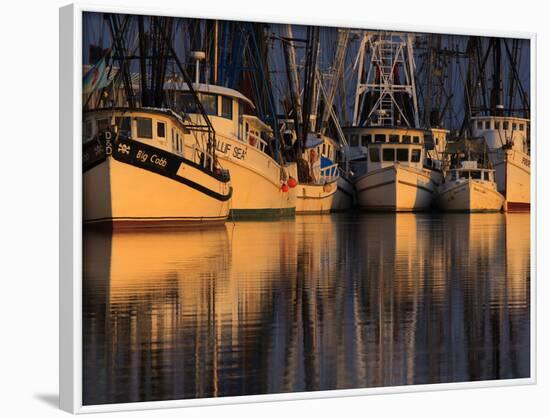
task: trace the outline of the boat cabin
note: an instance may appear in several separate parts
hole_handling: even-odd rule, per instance
[[[311,175],[316,183],[324,183],[331,182],[337,179],[339,175],[338,165],[335,161],[338,144],[334,140],[327,136],[323,135],[310,133],[307,138],[303,153],[302,158],[308,162],[310,166]]]
[[[245,96],[236,90],[211,84],[193,84],[193,88],[197,93],[198,97],[214,128],[217,137],[238,140],[256,148],[263,152],[269,152],[268,143],[273,137],[272,129],[255,116],[255,105]],[[173,104],[173,108],[179,113],[186,115],[193,123],[204,124],[193,96],[185,82],[178,85],[167,85],[166,89],[169,99]]]
[[[87,143],[95,138],[97,134],[107,129],[111,129],[125,139],[132,139],[184,157],[190,158],[190,151],[197,143],[185,125],[183,119],[172,111],[167,109],[137,109],[131,110],[124,108],[107,109],[103,108],[84,112],[83,129],[83,142]]]
[[[445,178],[446,181],[455,181],[460,182],[464,180],[485,181],[495,183],[495,172],[493,169],[479,168],[476,161],[462,161],[461,167],[454,168],[449,170]]]
[[[495,116],[477,116],[472,118],[472,133],[474,137],[484,137],[488,147],[492,150],[501,148],[504,146],[510,146],[514,149],[526,153],[530,153],[529,128],[529,119],[515,117]]]
[[[352,128],[346,129],[346,134],[351,152],[357,161],[357,153],[364,155],[364,161],[369,172],[390,166],[396,163],[421,169],[423,168],[425,155],[424,146],[424,131],[419,129],[411,129],[384,127],[367,127],[363,128]]]

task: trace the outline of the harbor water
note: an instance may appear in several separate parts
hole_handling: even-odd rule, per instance
[[[441,214],[346,213],[342,214],[298,216],[288,220],[229,222],[223,226],[174,231],[106,231],[87,229],[84,238],[83,319],[83,404],[100,404],[309,391],[517,378],[530,376],[530,215],[517,213]]]

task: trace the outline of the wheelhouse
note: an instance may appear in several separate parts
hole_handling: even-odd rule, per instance
[[[372,171],[387,167],[397,163],[413,167],[419,169],[423,168],[425,155],[424,146],[424,131],[419,129],[368,127],[370,128],[354,128],[348,130],[347,135],[348,142],[353,154],[360,153],[364,155],[364,161],[366,162],[368,171]]]
[[[193,84],[194,89],[218,136],[240,141],[266,153],[270,153],[269,143],[273,138],[273,133],[271,127],[262,122],[255,114],[255,107],[251,100],[236,90],[215,85],[205,84]],[[189,118],[192,122],[200,124],[204,122],[192,93],[186,84],[174,85],[170,84],[166,86],[167,95],[175,110]]]
[[[495,182],[494,174],[494,170],[486,169],[466,169],[460,168],[458,169],[451,169],[447,176],[447,181],[456,181],[467,180]]]

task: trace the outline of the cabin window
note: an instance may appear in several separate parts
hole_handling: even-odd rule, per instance
[[[512,123],[512,130],[515,130],[513,131],[517,130],[517,124],[516,123]]]
[[[232,119],[233,117],[232,104],[232,99],[229,97],[222,96],[222,101],[221,116],[228,119]]]
[[[421,154],[421,150],[419,149],[414,149],[412,150],[411,151],[411,162],[416,162],[414,163],[420,162]]]
[[[108,129],[109,125],[109,120],[107,119],[100,119],[96,121],[97,125],[97,131],[100,132],[104,131],[104,130]]]
[[[115,117],[115,122],[119,132],[123,136],[130,137],[131,135],[131,118],[129,117]]]
[[[375,137],[375,142],[381,143],[385,143],[386,139],[386,135],[384,134],[376,134]]]
[[[394,134],[390,134],[389,137],[389,142],[392,143],[399,143],[399,135]]]
[[[494,127],[496,130],[500,129],[500,123],[499,121],[495,121],[494,123]]]
[[[406,149],[397,149],[396,152],[396,157],[397,161],[404,162],[408,162],[409,158],[409,154],[408,149],[404,148]]]
[[[137,125],[137,136],[140,138],[144,138],[151,139],[152,137],[152,119],[150,118],[138,118],[136,119]]]
[[[198,113],[198,110],[196,102],[192,94],[188,93],[184,93],[177,96],[177,108],[181,111],[187,114],[194,114]]]
[[[350,143],[350,147],[351,146],[357,147],[358,145],[358,135],[351,135]]]
[[[420,143],[420,137],[418,136],[413,136],[413,143],[417,143],[416,144]]]
[[[489,130],[490,128],[491,130],[491,121],[489,120],[485,122],[485,129]]]
[[[504,130],[508,130],[509,128],[509,123],[508,121],[504,121],[503,124],[503,128]]]
[[[468,171],[459,171],[459,178],[464,179],[469,179]]]
[[[435,145],[438,146],[439,144],[439,138],[435,138]]]
[[[482,128],[483,130],[483,123],[482,121],[478,121],[477,124],[477,128],[481,130]]]
[[[322,148],[322,155],[325,155],[326,157],[326,145],[327,144],[323,143]]]
[[[166,126],[164,122],[157,122],[157,136],[158,138],[162,138],[164,139],[166,135],[165,134],[165,126]]]
[[[395,149],[393,148],[383,148],[383,161],[392,162],[395,160]]]
[[[374,147],[376,148],[369,148],[369,153],[371,163],[372,162],[380,162],[380,151],[378,147]]]
[[[402,138],[402,143],[411,143],[411,136],[409,135],[403,135]]]
[[[481,171],[471,171],[470,176],[471,174],[471,179],[478,180],[482,179],[481,176]]]
[[[92,135],[92,122],[89,120],[85,122],[84,133],[86,138],[90,138]]]
[[[211,115],[217,116],[218,112],[218,100],[216,95],[208,94],[201,93],[199,96],[204,109],[206,113],[206,114]]]
[[[524,131],[524,126],[526,126],[522,123],[519,124],[519,129],[520,131]]]
[[[362,135],[361,138],[361,146],[366,147],[370,141],[370,135]]]
[[[171,133],[172,149],[174,150],[176,148],[175,137],[175,130],[176,129],[172,128]]]

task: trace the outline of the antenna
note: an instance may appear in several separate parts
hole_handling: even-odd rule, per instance
[[[205,52],[201,51],[192,51],[190,54],[190,58],[195,61],[196,65],[195,78],[195,84],[199,85],[200,79],[200,61],[201,61],[205,60],[206,56]]]

